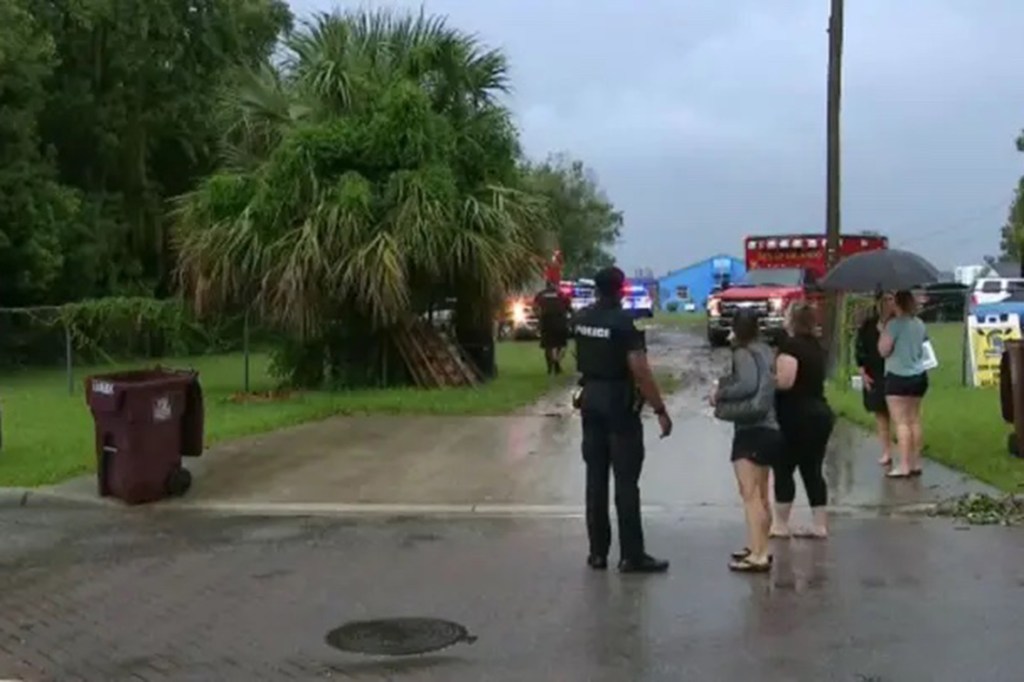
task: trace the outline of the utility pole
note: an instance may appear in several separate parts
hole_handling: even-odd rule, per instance
[[[841,226],[841,171],[840,152],[841,132],[840,123],[842,84],[842,57],[844,22],[844,0],[830,0],[831,6],[828,31],[829,42],[827,86],[827,162],[826,195],[826,264],[829,269],[835,266],[839,258]],[[830,292],[827,302],[827,315],[828,343],[830,366],[834,368],[838,357],[838,345],[840,329],[839,294]]]

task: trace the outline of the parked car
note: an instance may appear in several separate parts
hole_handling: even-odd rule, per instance
[[[971,301],[972,306],[999,303],[1011,298],[1015,294],[1019,294],[1024,291],[1024,278],[979,278],[974,284]]]

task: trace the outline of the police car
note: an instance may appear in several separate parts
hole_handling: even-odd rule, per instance
[[[653,305],[651,297],[646,287],[639,285],[626,285],[622,302],[623,309],[628,311],[635,317],[642,317],[649,318],[653,317]]]

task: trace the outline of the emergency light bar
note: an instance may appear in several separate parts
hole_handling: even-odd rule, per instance
[[[806,248],[813,249],[826,247],[827,242],[826,238],[771,238],[767,239],[754,239],[747,242],[747,248],[751,250],[762,249],[797,249]],[[859,242],[860,247],[868,247],[875,238],[859,237],[841,237],[840,245],[851,245]]]

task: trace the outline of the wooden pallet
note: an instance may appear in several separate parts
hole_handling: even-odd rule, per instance
[[[416,384],[423,388],[474,386],[481,382],[481,373],[450,338],[425,321],[417,319],[407,322],[395,336],[398,349]]]

